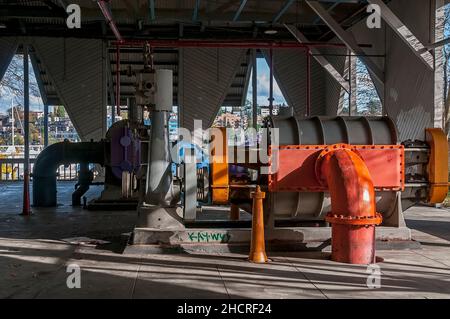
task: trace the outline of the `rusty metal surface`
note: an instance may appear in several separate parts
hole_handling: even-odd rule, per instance
[[[328,190],[323,186],[317,178],[315,171],[316,162],[321,152],[328,148],[324,145],[285,145],[287,146],[272,147],[271,152],[272,156],[271,171],[276,173],[269,175],[269,192],[323,192]],[[404,174],[404,147],[397,145],[354,145],[350,148],[357,153],[363,160],[367,166],[373,179],[375,189],[382,191],[396,191],[403,190],[405,185]]]
[[[357,153],[358,149],[353,149],[348,145],[335,145],[324,150],[319,157],[318,165],[316,171],[321,184],[328,187],[331,197],[332,212],[327,215],[326,221],[330,222],[332,226],[332,260],[339,262],[354,264],[370,264],[375,262],[375,226],[382,222],[382,216],[376,213],[376,204],[373,178],[366,161]]]

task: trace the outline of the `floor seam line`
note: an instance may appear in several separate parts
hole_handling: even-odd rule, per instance
[[[226,286],[225,281],[223,278],[222,274],[221,273],[218,265],[216,265],[216,268],[220,278],[222,281],[225,291],[227,295],[228,299],[230,299],[230,295]]]
[[[449,269],[450,269],[450,266],[444,263],[437,260],[431,258],[425,255],[419,253],[415,251],[413,252],[416,253],[418,255],[428,259],[432,261],[440,264],[444,266]]]
[[[142,256],[141,259],[138,265],[138,267],[136,271],[136,275],[134,279],[131,291],[131,299],[134,299],[134,295],[137,282],[139,274],[139,272],[141,268]]]
[[[318,290],[326,299],[330,299],[324,292],[309,279],[300,269],[296,267],[288,257],[284,257],[285,260],[295,269],[300,273],[302,274],[304,278]]]

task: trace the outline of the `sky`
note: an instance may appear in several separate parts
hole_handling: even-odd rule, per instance
[[[257,71],[258,105],[265,106],[269,104],[268,97],[269,99],[270,83],[270,70],[268,64],[264,58],[257,58]],[[278,84],[274,78],[274,105],[281,104],[287,104],[285,99],[280,89]],[[247,98],[248,100],[252,101],[253,90],[252,89],[252,81],[250,80],[249,88]],[[249,78],[252,79],[252,76]]]
[[[258,70],[257,78],[258,88],[258,104],[264,106],[269,104],[268,100],[269,94],[269,67],[265,59],[259,58],[257,62]],[[7,109],[11,107],[11,100],[13,97],[5,92],[0,92],[0,113],[6,113]],[[275,79],[274,82],[274,105],[281,104],[287,104]],[[30,96],[30,109],[34,111],[43,111],[43,103],[41,98],[39,97]],[[30,63],[30,82],[36,83],[36,79],[33,70]],[[248,93],[247,97],[251,102],[252,98],[252,85],[250,80]]]
[[[1,88],[0,89],[0,113],[6,114],[7,109],[11,108],[12,101],[15,96],[10,94]],[[36,96],[30,95],[30,110],[35,111],[43,111],[43,103],[41,98]],[[33,83],[37,85],[35,76],[30,60],[29,65],[29,77],[30,83]],[[13,58],[22,60],[22,55],[17,55]],[[13,101],[14,105],[17,105],[17,101]],[[24,101],[21,101],[22,106]]]

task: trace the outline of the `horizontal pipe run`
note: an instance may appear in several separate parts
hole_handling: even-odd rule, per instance
[[[296,41],[244,41],[240,40],[232,41],[218,41],[196,40],[120,40],[118,41],[113,41],[112,45],[135,47],[140,47],[146,44],[150,45],[153,48],[194,48],[198,47],[207,48],[243,48],[266,49],[276,48],[279,49],[295,49],[293,48],[305,49],[313,47],[332,47],[345,48],[345,44],[335,43],[318,43],[313,42],[307,43],[300,43]],[[360,47],[370,48],[372,45],[365,44],[361,44]]]

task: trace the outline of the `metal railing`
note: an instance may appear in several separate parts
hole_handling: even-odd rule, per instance
[[[0,181],[19,181],[23,180],[24,162],[24,158],[0,158]],[[71,164],[67,165],[60,165],[57,170],[57,180],[64,181],[73,181],[78,179],[78,170],[79,172],[78,164]],[[34,164],[36,160],[35,158],[30,158],[30,172],[34,171],[33,170]],[[31,178],[32,181],[32,175]]]

